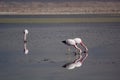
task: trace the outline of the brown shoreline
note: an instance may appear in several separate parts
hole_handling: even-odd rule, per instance
[[[21,3],[17,2],[4,2],[0,1],[0,15],[3,14],[16,14],[23,15],[21,14],[28,15],[26,14],[32,15],[47,14],[120,14],[120,2],[101,2],[99,1],[95,2],[97,1],[81,2],[43,2],[45,3],[41,2],[19,2]]]

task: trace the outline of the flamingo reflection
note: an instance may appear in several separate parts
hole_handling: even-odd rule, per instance
[[[65,68],[69,69],[73,69],[77,67],[81,67],[85,59],[86,59],[88,55],[89,54],[84,52],[84,56],[80,55],[78,55],[78,59],[77,57],[73,62],[67,63],[64,65],[62,66]]]

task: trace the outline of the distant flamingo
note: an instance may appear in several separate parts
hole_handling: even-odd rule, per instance
[[[27,42],[27,36],[29,32],[26,28],[24,31],[24,42]]]
[[[85,45],[80,38],[75,38],[73,39],[67,39],[63,41],[62,42],[67,45],[70,46],[74,46],[77,50],[78,48],[80,55],[82,52],[82,51],[77,45],[79,44],[86,49],[85,50],[84,52],[88,52],[88,49]]]
[[[29,33],[27,29],[25,29],[24,32],[24,53],[27,54],[28,54],[29,50],[27,48],[27,37],[28,33]]]

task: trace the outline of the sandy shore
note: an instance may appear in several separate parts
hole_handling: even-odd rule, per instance
[[[24,15],[22,14],[26,15],[24,14],[28,15],[27,14],[31,15],[35,14],[33,15],[46,14],[120,14],[120,2],[107,2],[95,1],[79,2],[4,2],[0,1],[0,12],[1,16],[3,14],[19,14]]]

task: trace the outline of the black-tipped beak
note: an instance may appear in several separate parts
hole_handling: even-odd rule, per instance
[[[66,44],[66,43],[65,39],[64,41],[61,42],[65,44]]]

